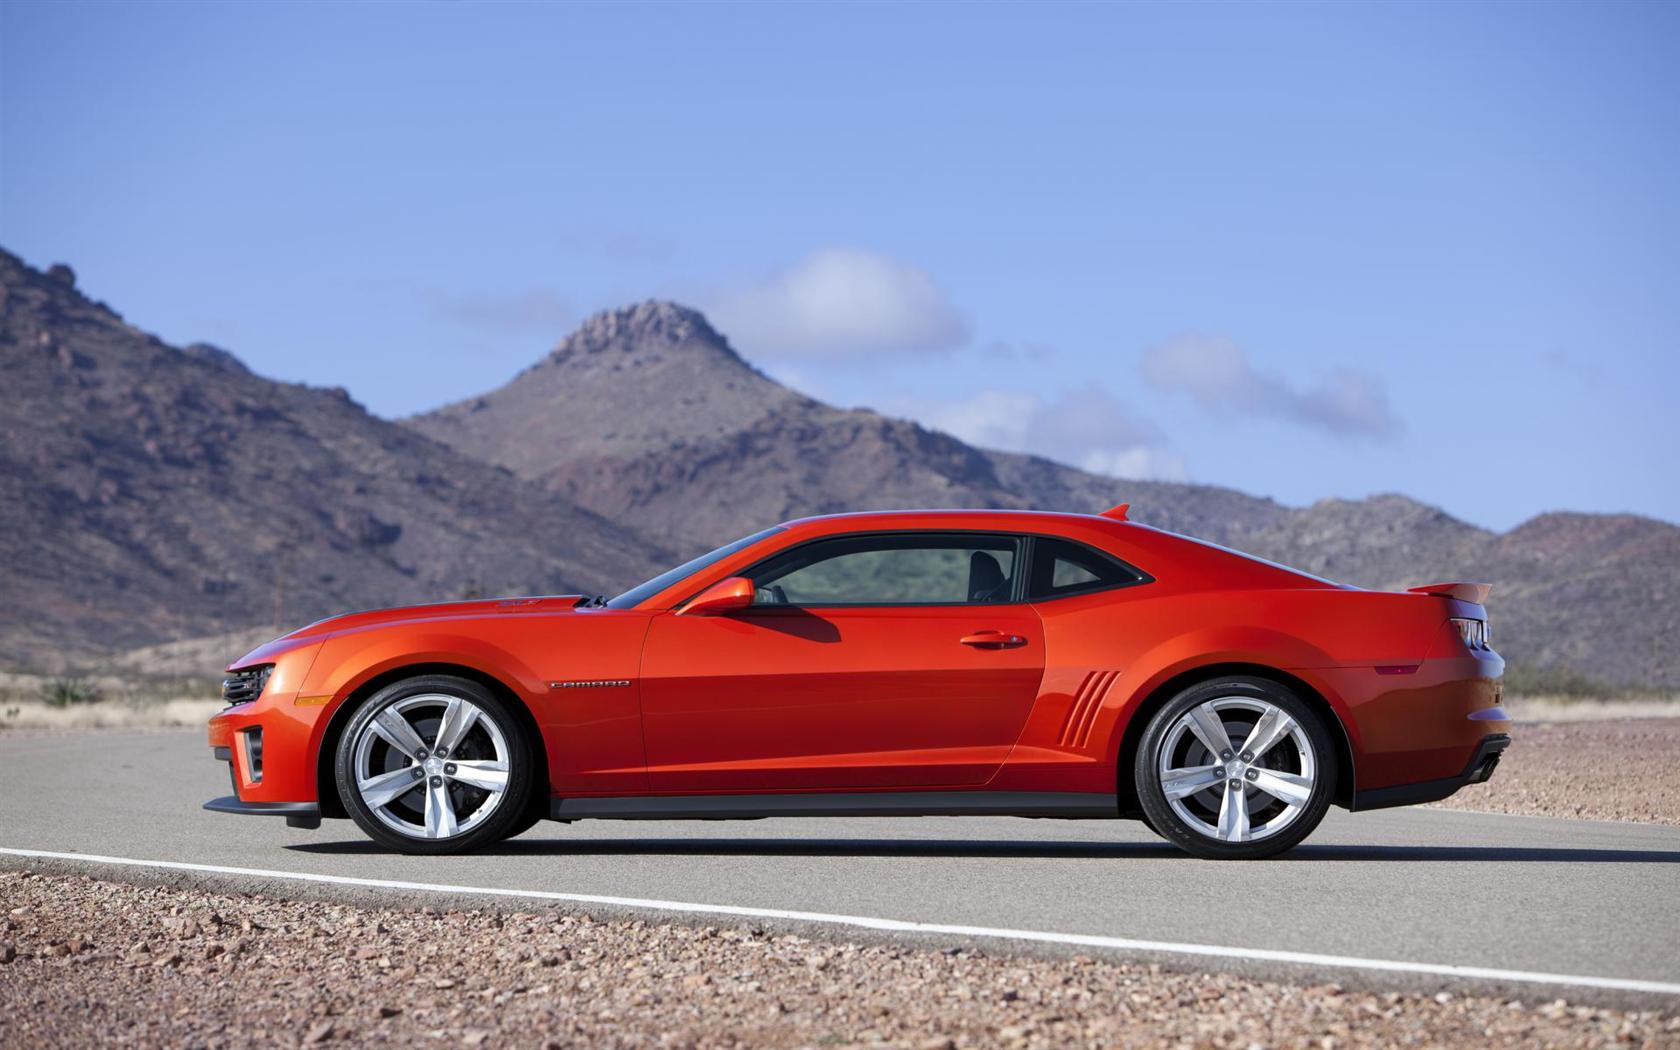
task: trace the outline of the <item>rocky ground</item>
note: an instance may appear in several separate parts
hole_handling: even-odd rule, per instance
[[[1457,1045],[1483,1047],[1680,1046],[1680,1015],[1598,1009],[1560,1001],[1528,1003],[1493,998],[1347,991],[1335,985],[1298,986],[1225,976],[1174,974],[1150,966],[1086,959],[1023,959],[890,946],[859,947],[745,930],[613,922],[564,915],[378,910],[104,882],[83,877],[0,872],[0,1047],[104,1045],[225,1047],[332,1044],[365,1045],[775,1047],[886,1045],[905,1047],[1254,1046],[1364,1047]]]
[[[1634,720],[1519,723],[1513,731],[1514,742],[1488,784],[1471,786],[1438,805],[1458,809],[1588,819],[1680,824],[1680,718],[1651,718]]]

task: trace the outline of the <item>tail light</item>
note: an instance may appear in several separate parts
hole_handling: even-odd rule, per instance
[[[1455,625],[1467,649],[1474,651],[1486,650],[1490,648],[1489,634],[1485,620],[1453,617],[1450,622]]]

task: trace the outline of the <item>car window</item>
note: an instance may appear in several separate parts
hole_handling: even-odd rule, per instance
[[[1146,577],[1140,572],[1112,557],[1082,544],[1060,538],[1038,537],[1033,540],[1032,563],[1027,596],[1034,601],[1143,582]]]
[[[1019,542],[1016,537],[979,534],[874,534],[817,541],[791,550],[748,572],[758,593],[755,604],[804,606],[997,604],[1013,601]]]

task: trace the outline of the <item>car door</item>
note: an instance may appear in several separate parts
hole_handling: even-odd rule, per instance
[[[724,616],[660,614],[652,622],[644,651],[641,686],[650,786],[655,792],[777,792],[840,789],[906,789],[971,786],[986,783],[1005,760],[1034,704],[1044,664],[1043,630],[1036,612],[1021,600],[1021,538],[990,533],[894,532],[831,537],[796,546],[744,572],[756,585],[753,606]]]

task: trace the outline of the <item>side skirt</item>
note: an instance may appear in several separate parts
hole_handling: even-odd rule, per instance
[[[587,819],[679,820],[684,819],[758,819],[770,817],[907,816],[991,815],[1077,819],[1119,817],[1117,798],[1112,793],[1046,792],[925,791],[901,792],[603,797],[554,799],[550,808],[550,819],[565,821]]]

